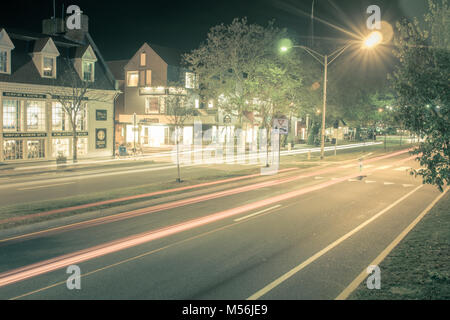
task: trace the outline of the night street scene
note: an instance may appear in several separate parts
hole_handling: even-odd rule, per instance
[[[137,1],[19,0],[1,3],[0,22],[0,300],[140,300],[167,303],[162,319],[283,319],[280,309],[298,307],[301,301],[368,300],[450,300],[450,89],[450,12],[448,0],[259,0]]]

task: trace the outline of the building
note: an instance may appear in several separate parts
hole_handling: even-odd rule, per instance
[[[116,101],[116,148],[120,145],[133,149],[135,145],[144,148],[169,148],[174,145],[174,131],[173,120],[167,115],[166,104],[168,97],[179,94],[185,95],[189,107],[197,110],[198,115],[187,120],[184,126],[182,134],[182,143],[186,145],[192,145],[194,137],[194,121],[201,121],[203,132],[210,130],[217,132],[218,128],[219,115],[213,103],[203,103],[195,92],[196,80],[194,74],[181,65],[182,53],[177,50],[156,45],[145,43],[135,52],[131,53],[127,59],[121,60],[109,61],[108,65],[119,83],[119,87],[122,93]]]
[[[60,19],[43,20],[43,33],[36,33],[0,27],[0,162],[10,162],[52,160],[59,156],[72,157],[72,149],[73,132],[68,115],[64,112],[60,101],[73,95],[74,84],[68,81],[69,78],[77,79],[77,83],[85,83],[88,90],[82,98],[84,106],[77,116],[78,158],[110,157],[114,155],[114,99],[118,93],[113,76],[88,32],[88,18],[83,16],[81,29],[66,31],[64,21]]]

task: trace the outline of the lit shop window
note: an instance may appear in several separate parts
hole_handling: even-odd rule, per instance
[[[78,138],[77,141],[77,152],[79,156],[83,156],[87,155],[88,151],[88,138]]]
[[[27,131],[46,131],[45,121],[46,117],[45,110],[45,102],[30,101],[26,101],[27,123]]]
[[[88,121],[87,114],[87,105],[83,105],[78,113],[76,117],[76,123],[78,132],[79,131],[86,131],[87,129],[87,119]]]
[[[28,141],[27,142],[27,155],[28,159],[44,159],[45,157],[45,140],[30,140]]]
[[[130,87],[138,87],[139,75],[138,71],[132,71],[127,73],[127,86]]]
[[[6,131],[20,131],[20,122],[21,117],[20,112],[20,105],[19,101],[15,100],[3,100],[3,130]]]
[[[23,141],[19,140],[5,140],[3,144],[3,146],[4,160],[8,161],[13,160],[22,160],[23,158]]]
[[[55,76],[55,58],[51,57],[43,57],[43,76],[46,77],[54,78]]]
[[[55,101],[52,105],[52,130],[55,131],[68,131],[71,129],[69,125],[70,121],[68,115],[64,110],[61,104],[56,102]]]
[[[52,146],[53,147],[52,150],[53,150],[52,155],[55,158],[59,157],[57,156],[62,156],[69,157],[70,151],[69,150],[70,143],[70,139],[53,139]]]

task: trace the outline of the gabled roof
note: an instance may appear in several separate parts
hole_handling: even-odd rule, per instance
[[[97,58],[91,46],[89,45],[85,45],[76,48],[74,56],[75,58],[84,59],[88,60],[97,61]]]
[[[4,28],[0,28],[0,47],[5,48],[12,49],[16,48],[15,47],[10,38],[8,34]]]
[[[41,38],[35,41],[33,51],[33,53],[43,53],[51,55],[59,56],[60,55],[59,51],[50,37],[45,37],[47,38]]]

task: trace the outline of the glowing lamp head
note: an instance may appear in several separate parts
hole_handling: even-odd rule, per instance
[[[287,52],[289,49],[286,47],[282,47],[280,48],[281,52]]]
[[[380,44],[383,40],[383,35],[378,31],[374,31],[365,39],[364,43],[364,47],[368,48],[372,48]]]

